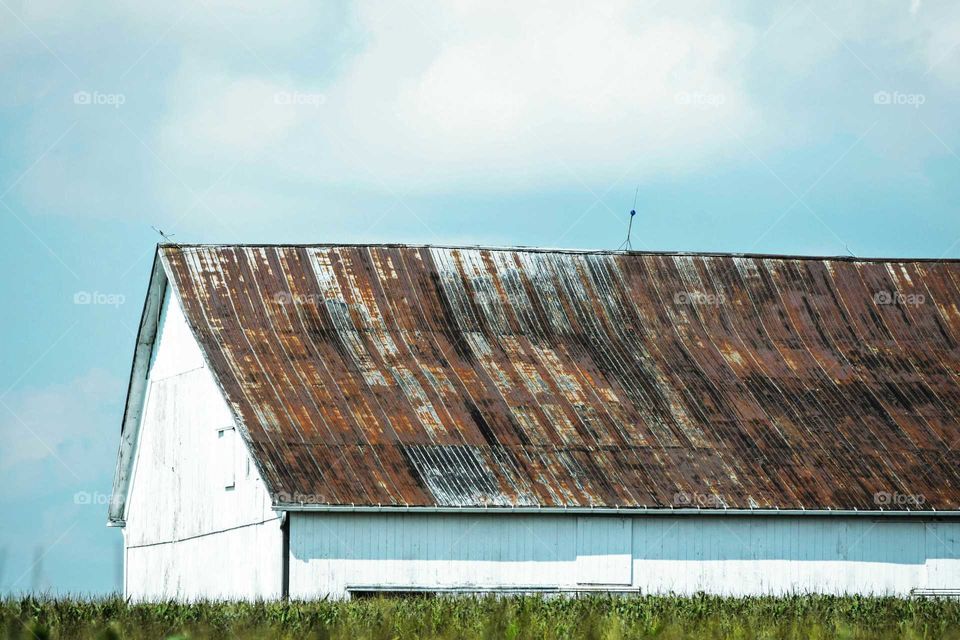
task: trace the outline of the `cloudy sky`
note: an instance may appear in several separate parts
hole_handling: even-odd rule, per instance
[[[635,249],[960,258],[960,2],[946,1],[573,2],[292,2],[0,0],[0,344],[0,591],[109,592],[117,587],[120,534],[104,527],[125,388],[157,227],[181,242],[398,242],[616,248],[621,242],[636,193]]]

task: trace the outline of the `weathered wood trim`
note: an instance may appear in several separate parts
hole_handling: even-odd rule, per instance
[[[158,251],[154,257],[150,280],[142,312],[128,386],[118,455],[108,516],[108,526],[125,526],[126,503],[131,481],[144,404],[149,383],[149,372],[168,280]]]
[[[290,514],[283,512],[281,519],[282,550],[281,567],[281,599],[285,601],[289,599],[290,583],[290,523],[291,519]]]

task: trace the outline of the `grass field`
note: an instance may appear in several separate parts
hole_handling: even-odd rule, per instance
[[[544,599],[539,597],[370,599],[347,602],[316,602],[209,603],[191,604],[161,603],[132,605],[119,598],[80,600],[26,597],[1,601],[2,638],[32,640],[68,638],[122,639],[253,638],[347,638],[370,639],[418,638],[607,638],[799,638],[960,638],[960,601],[810,596],[735,599],[704,596],[686,598],[650,596],[617,598],[593,596],[576,599]]]

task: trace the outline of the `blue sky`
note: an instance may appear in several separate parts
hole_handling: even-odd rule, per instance
[[[399,242],[615,248],[622,242],[635,191],[639,187],[633,246],[638,249],[876,256],[960,257],[960,4],[953,2],[678,2],[531,3],[325,2],[64,2],[60,0],[0,0],[0,328],[5,338],[0,344],[0,592],[39,589],[77,593],[105,593],[118,587],[120,533],[104,527],[126,382],[156,234],[152,224],[183,242]]]

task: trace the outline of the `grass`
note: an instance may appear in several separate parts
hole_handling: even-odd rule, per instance
[[[78,639],[175,639],[232,638],[236,640],[259,638],[350,638],[374,640],[404,638],[470,639],[579,638],[616,640],[622,638],[735,638],[739,639],[782,638],[810,639],[829,638],[960,639],[960,602],[948,600],[912,600],[888,598],[809,596],[734,599],[702,595],[691,597],[662,596],[555,598],[526,597],[494,598],[421,597],[398,599],[375,598],[345,602],[231,602],[130,604],[120,598],[90,599],[62,599],[35,597],[0,600],[0,638],[13,640]]]

